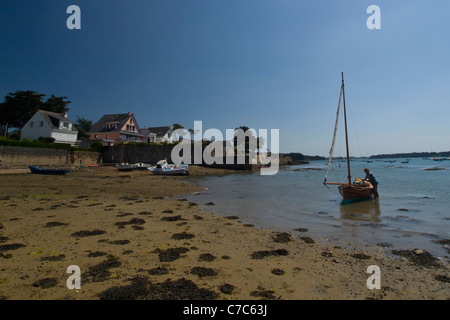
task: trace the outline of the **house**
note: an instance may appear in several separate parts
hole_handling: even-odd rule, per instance
[[[36,140],[40,137],[50,137],[55,139],[54,143],[64,143],[74,145],[77,140],[78,132],[74,127],[72,121],[67,118],[67,113],[56,113],[42,110],[38,110],[24,126],[21,130],[21,138],[24,139]]]
[[[113,114],[103,115],[101,119],[93,125],[91,129],[88,133],[90,137],[90,141],[101,141],[104,146],[113,146],[119,142],[127,143],[132,142],[143,142],[143,135],[142,135],[137,122],[132,112],[130,112],[123,114]]]
[[[159,143],[173,143],[173,127],[171,126],[164,126],[160,127],[153,127],[149,128],[145,127],[141,130],[144,136],[144,141],[148,142]]]
[[[156,134],[150,132],[150,129],[145,126],[142,130],[141,128],[141,133],[143,136],[143,138],[144,142],[150,143],[148,142],[155,143],[156,141]]]

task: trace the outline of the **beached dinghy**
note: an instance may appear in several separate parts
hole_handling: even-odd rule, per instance
[[[157,166],[151,166],[149,169],[152,173],[160,175],[185,175],[189,174],[188,167],[188,165],[172,165],[168,164],[166,160],[161,160],[155,165]]]
[[[36,174],[55,175],[64,175],[70,173],[70,170],[56,169],[44,169],[39,167],[33,166],[29,166],[31,173]]]
[[[330,156],[327,170],[324,181],[324,185],[338,185],[339,192],[343,198],[343,202],[346,203],[362,200],[368,199],[372,196],[373,192],[373,186],[367,181],[357,178],[352,184],[350,165],[349,149],[348,140],[347,126],[346,111],[345,99],[344,86],[344,78],[342,72],[342,82],[341,89],[338,106],[336,117],[336,121],[333,139],[332,144],[330,151]],[[332,182],[327,182],[327,177],[330,166],[332,159],[334,149],[339,117],[340,108],[342,98],[343,104],[345,131],[346,149],[348,176],[348,183]]]
[[[134,165],[131,165],[127,163],[123,163],[118,165],[117,166],[118,171],[133,171],[134,169]]]

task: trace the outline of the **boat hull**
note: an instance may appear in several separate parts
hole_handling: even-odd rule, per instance
[[[172,168],[168,168],[166,169],[162,168],[150,167],[149,169],[153,174],[160,175],[185,175],[189,174],[188,168],[186,167],[178,168],[176,169]]]
[[[36,174],[55,175],[64,175],[71,172],[69,171],[71,170],[55,169],[43,169],[39,167],[29,166],[31,173]]]
[[[340,193],[343,198],[344,203],[347,203],[359,201],[366,200],[371,198],[373,194],[373,187],[372,185],[366,186],[360,186],[348,184],[345,184],[338,187]]]

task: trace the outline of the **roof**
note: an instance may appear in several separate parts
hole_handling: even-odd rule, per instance
[[[139,132],[138,126],[136,122],[132,113],[126,113],[124,114],[113,114],[103,115],[101,119],[93,125],[89,132],[90,133],[113,132],[120,132],[122,127],[123,127],[130,117],[133,117],[133,119]],[[114,122],[118,123],[118,124],[117,128],[107,128],[106,125],[107,123],[111,123]]]
[[[62,113],[57,113],[43,110],[39,110],[36,112],[40,112],[44,119],[45,119],[52,129],[59,129],[60,120],[61,121],[70,123],[74,123],[71,120],[66,117],[66,114]],[[77,130],[73,129],[71,130],[75,131]]]
[[[155,127],[147,128],[149,131],[149,133],[152,133],[159,137],[163,137],[171,128],[170,126],[164,126],[160,127]]]

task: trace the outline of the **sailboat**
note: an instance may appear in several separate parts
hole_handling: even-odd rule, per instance
[[[344,203],[348,203],[356,201],[365,200],[371,198],[373,191],[373,186],[367,181],[357,178],[352,182],[350,165],[349,150],[347,126],[346,106],[345,102],[344,81],[343,73],[341,73],[342,79],[341,89],[336,117],[336,120],[333,138],[328,165],[323,184],[326,186],[329,185],[337,185]],[[327,178],[332,160],[336,137],[339,120],[339,116],[341,104],[341,99],[343,103],[343,107],[345,128],[346,157],[348,175],[347,177],[348,181],[344,183],[338,182],[327,182]]]

